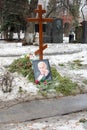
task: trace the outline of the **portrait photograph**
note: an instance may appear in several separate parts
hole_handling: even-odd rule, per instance
[[[44,81],[43,82],[47,80],[52,80],[52,76],[50,67],[49,60],[47,59],[43,59],[45,60],[34,60],[33,63],[33,67],[35,80],[36,82],[36,80],[40,82],[40,81]]]

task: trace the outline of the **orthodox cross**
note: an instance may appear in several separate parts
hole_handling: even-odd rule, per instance
[[[27,18],[27,21],[32,22],[38,22],[39,24],[39,48],[35,53],[35,55],[39,54],[39,59],[42,60],[43,58],[43,50],[47,48],[47,45],[44,45],[43,47],[43,28],[42,30],[43,26],[43,22],[50,22],[54,20],[51,18],[42,18],[42,14],[47,12],[45,11],[47,10],[42,10],[42,5],[38,5],[38,9],[35,10],[35,13],[38,13],[38,18]]]

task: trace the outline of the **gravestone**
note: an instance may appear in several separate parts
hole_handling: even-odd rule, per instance
[[[46,26],[46,32],[45,32],[43,37],[43,41],[47,43],[52,43],[52,23],[47,23]]]
[[[79,26],[75,28],[76,40],[77,42],[82,43],[87,43],[87,21],[84,21],[80,24],[83,26]]]
[[[83,21],[82,24],[82,43],[87,43],[87,21]]]
[[[47,23],[46,28],[46,32],[44,36],[44,42],[51,43],[63,43],[63,23],[62,19],[58,18],[55,18],[52,23]]]
[[[75,38],[77,43],[81,43],[82,41],[82,26],[78,26],[76,27],[75,28]]]
[[[62,19],[55,19],[53,22],[52,36],[52,39],[53,43],[63,43],[63,26]]]

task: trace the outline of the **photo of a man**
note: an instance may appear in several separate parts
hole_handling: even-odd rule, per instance
[[[36,80],[40,81],[38,82],[48,80],[52,80],[52,75],[51,74],[50,67],[49,63],[47,59],[43,60],[35,60],[33,63],[34,74],[35,76],[35,80]]]

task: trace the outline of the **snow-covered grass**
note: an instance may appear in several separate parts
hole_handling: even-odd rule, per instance
[[[48,48],[45,50],[44,51],[44,59],[49,59],[50,64],[51,66],[54,65],[61,74],[65,74],[76,79],[80,78],[80,80],[82,79],[87,80],[87,44],[71,44],[65,43],[63,44],[48,44]],[[86,130],[87,128],[87,122],[86,123],[82,123],[78,121],[81,119],[85,119],[87,120],[87,111],[85,112],[81,112],[76,114],[76,113],[64,116],[61,117],[61,116],[50,118],[42,120],[35,121],[23,123],[15,123],[7,124],[5,128],[10,128],[9,129],[10,130],[33,130],[57,130]],[[18,58],[25,54],[32,53],[39,48],[37,47],[39,46],[22,46],[21,43],[8,43],[0,41],[0,67],[7,66],[11,64],[13,60]],[[29,96],[37,95],[37,91],[38,91],[37,87],[32,83],[27,81],[27,79],[16,73],[15,72],[14,85],[13,89],[11,93],[3,93],[0,87],[0,100],[7,101],[8,99],[8,101],[12,100],[16,98],[20,98],[20,95],[24,95],[29,94]],[[84,68],[77,69],[79,68],[70,68],[69,63],[71,63],[75,60],[83,61],[81,63],[83,67]],[[19,93],[19,88],[21,87],[23,91],[22,93]],[[38,59],[38,56],[35,58]],[[1,72],[3,70],[1,69],[0,69]],[[61,67],[60,65],[61,63]]]
[[[48,44],[48,48],[44,50],[44,59],[49,59],[50,64],[51,66],[55,66],[60,73],[60,74],[65,75],[69,76],[67,77],[72,77],[76,80],[79,80],[79,83],[81,79],[83,80],[87,80],[87,44],[68,44],[62,43],[64,44]],[[26,54],[33,53],[38,49],[38,46],[32,46],[34,45],[26,46],[21,46],[23,45],[19,42],[20,43],[8,43],[0,41],[0,66],[7,66],[11,64],[14,60]],[[29,83],[24,77],[16,75],[14,79],[13,86],[14,86],[12,92],[10,93],[3,93],[1,89],[0,90],[0,99],[5,101],[6,100],[11,100],[15,98],[19,97],[20,94],[18,92],[20,87],[22,88],[24,92],[30,93],[30,95],[35,94],[33,95],[37,95],[38,90],[36,86],[32,83]],[[76,60],[80,60],[83,67],[81,68],[71,68],[69,64],[71,64],[71,63]],[[38,56],[36,56],[35,59],[38,59]],[[59,65],[62,64],[63,66]]]

